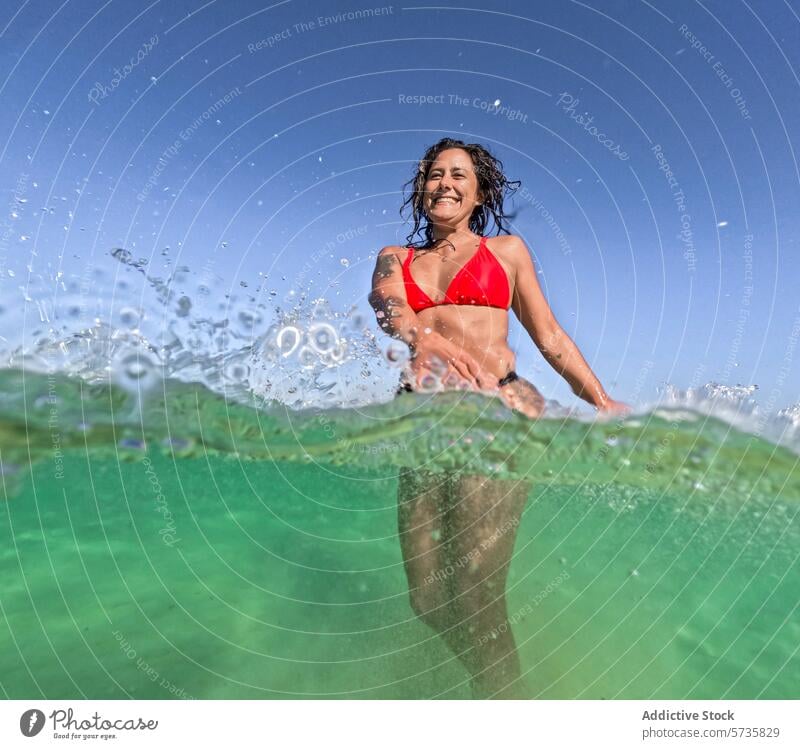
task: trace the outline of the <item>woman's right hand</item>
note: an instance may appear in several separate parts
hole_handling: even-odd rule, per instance
[[[452,375],[465,381],[474,388],[480,390],[497,390],[497,379],[484,372],[476,360],[459,346],[438,333],[432,331],[417,341],[412,350],[411,369],[418,385],[427,374],[436,374],[442,382]]]

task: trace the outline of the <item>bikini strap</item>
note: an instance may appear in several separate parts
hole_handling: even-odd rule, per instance
[[[413,252],[414,252],[413,248],[407,247],[407,254],[405,259],[403,262],[402,267],[404,274],[407,274],[409,271],[411,261],[413,258]]]

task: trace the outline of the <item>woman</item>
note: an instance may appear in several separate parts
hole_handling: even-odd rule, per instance
[[[571,339],[557,322],[541,290],[525,243],[504,228],[503,200],[508,189],[516,189],[503,174],[502,163],[481,146],[445,138],[428,149],[410,183],[412,193],[403,204],[411,206],[415,223],[409,242],[425,219],[423,247],[386,246],[377,258],[370,301],[382,330],[407,344],[413,357],[398,393],[429,388],[431,384],[495,392],[510,407],[534,419],[544,412],[544,399],[536,388],[515,373],[515,357],[508,345],[508,308],[512,309],[548,362],[569,382],[574,393],[602,411],[625,411],[627,406],[610,399]],[[496,480],[477,475],[408,470],[401,473],[398,491],[399,532],[413,611],[442,637],[470,673],[472,692],[475,697],[526,697],[519,661],[506,610],[505,582],[518,524],[530,487],[526,482]],[[491,216],[499,236],[483,236]]]

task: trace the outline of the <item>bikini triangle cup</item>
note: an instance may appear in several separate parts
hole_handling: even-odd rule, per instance
[[[435,302],[420,288],[411,275],[410,266],[414,250],[410,247],[402,267],[408,304],[416,312],[430,307],[450,304],[484,306],[508,309],[510,302],[510,293],[507,275],[497,259],[486,244],[486,237],[482,236],[477,250],[452,279],[441,302]]]

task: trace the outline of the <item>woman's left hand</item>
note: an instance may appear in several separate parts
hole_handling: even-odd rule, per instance
[[[499,394],[508,407],[532,419],[540,418],[545,409],[545,399],[537,389],[521,378],[519,378],[499,388]]]
[[[626,415],[632,412],[632,407],[627,404],[609,398],[604,401],[602,405],[596,406],[599,412],[623,415]]]

